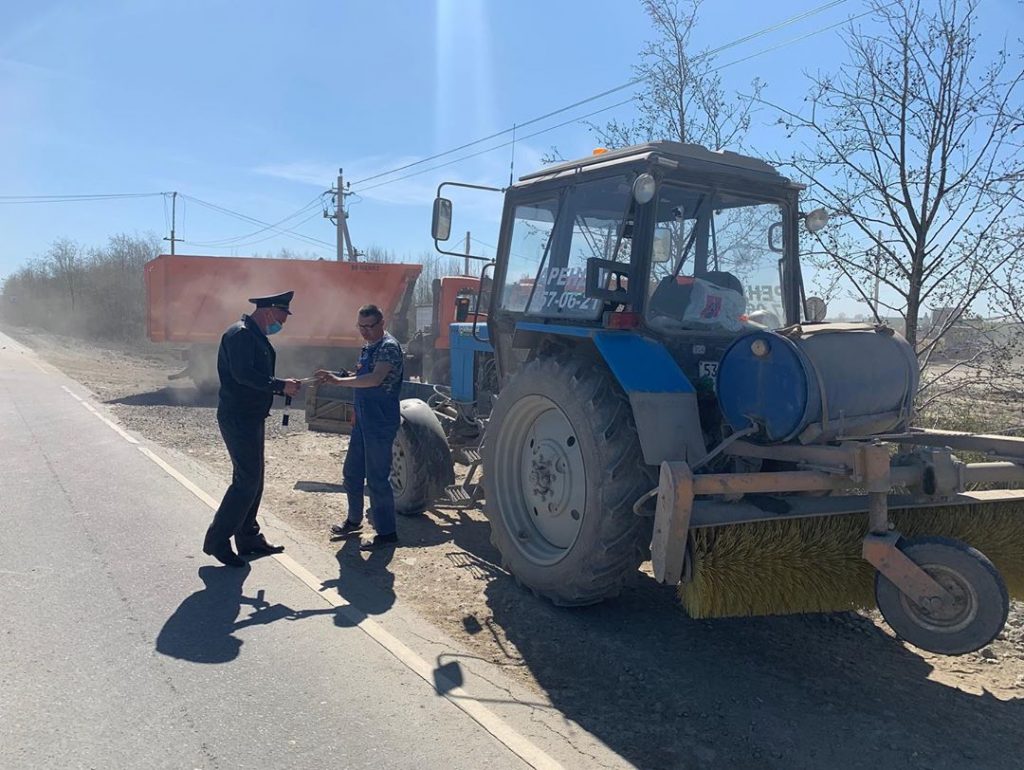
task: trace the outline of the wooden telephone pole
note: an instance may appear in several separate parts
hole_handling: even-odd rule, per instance
[[[348,215],[344,203],[344,198],[352,193],[345,190],[343,179],[343,169],[339,169],[336,188],[329,191],[335,196],[335,210],[333,218],[336,226],[336,261],[343,261],[346,254],[349,261],[357,261],[357,253],[352,245],[347,225],[347,219]],[[324,215],[330,218],[329,214]]]
[[[169,238],[162,239],[170,242],[170,254],[175,256],[175,243],[184,239],[179,239],[175,237],[176,215],[176,201],[178,194],[176,191],[171,193],[172,199],[172,213],[170,234]]]

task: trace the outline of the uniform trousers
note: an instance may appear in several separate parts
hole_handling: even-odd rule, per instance
[[[265,415],[240,415],[233,412],[218,410],[217,415],[218,426],[232,462],[232,480],[208,529],[204,545],[209,549],[224,543],[234,535],[237,549],[242,550],[262,540],[260,528],[256,518],[263,492],[265,456]]]

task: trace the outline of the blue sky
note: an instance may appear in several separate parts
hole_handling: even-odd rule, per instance
[[[652,33],[638,2],[599,0],[419,0],[247,3],[219,0],[38,2],[0,6],[0,196],[178,192],[270,223],[299,211],[333,183],[339,166],[351,183],[508,128],[630,80],[638,52]],[[385,178],[353,186],[349,225],[356,248],[381,247],[411,258],[430,250],[430,205],[438,182],[447,179],[498,185],[507,183],[511,153],[507,147],[406,179]],[[0,280],[62,236],[89,246],[101,245],[115,232],[168,234],[169,202],[159,197],[90,202],[0,205]],[[835,69],[841,50],[836,30],[788,42],[865,10],[860,0],[851,0],[722,53],[722,64],[780,45],[777,49],[722,70],[728,88],[742,91],[755,75],[767,81],[766,99],[795,107],[806,91],[805,71]],[[312,207],[285,224],[327,244],[314,244],[268,231],[238,239],[261,228],[179,198],[178,253],[226,254],[272,253],[283,247],[333,258],[334,227]],[[772,4],[735,0],[712,0],[705,5],[696,37],[699,47],[717,47],[824,4],[826,0],[783,0]],[[520,136],[570,120],[570,124],[516,143],[516,175],[535,169],[552,145],[568,158],[588,154],[597,142],[577,117],[624,100],[627,90],[522,130]],[[984,0],[981,31],[997,41],[1024,18],[1017,0]],[[783,138],[770,128],[771,114],[760,114],[750,143],[763,154],[785,152]],[[472,233],[482,243],[494,243],[495,216],[477,216]],[[501,138],[404,172],[418,171],[507,141]],[[591,119],[628,118],[633,107],[625,105]]]

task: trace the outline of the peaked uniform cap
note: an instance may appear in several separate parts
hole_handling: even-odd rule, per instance
[[[271,307],[283,310],[290,315],[291,313],[289,306],[294,295],[294,291],[288,291],[280,294],[270,296],[249,298],[249,302],[255,304],[257,308]]]

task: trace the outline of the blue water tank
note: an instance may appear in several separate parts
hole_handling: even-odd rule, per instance
[[[858,324],[819,324],[776,332],[758,331],[738,337],[722,356],[717,373],[717,396],[724,418],[733,429],[742,430],[752,425],[758,430],[750,439],[764,443],[779,443],[797,440],[805,444],[830,442],[842,437],[872,435],[902,430],[910,424],[918,381],[917,357],[905,339],[887,327]]]

